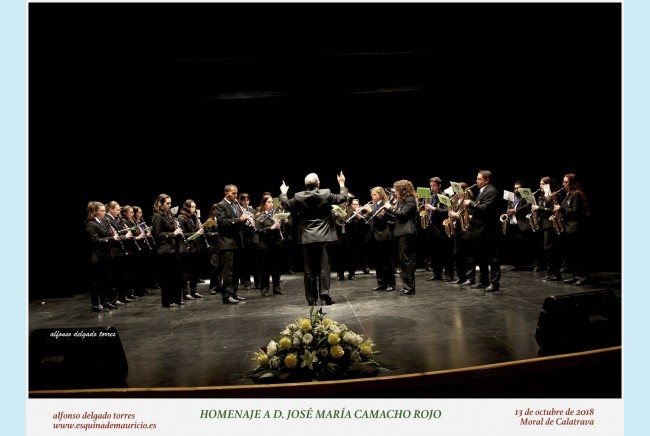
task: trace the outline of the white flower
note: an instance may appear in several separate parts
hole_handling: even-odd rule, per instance
[[[301,341],[301,339],[296,337],[294,337],[292,342],[294,347],[298,347],[300,345]]]
[[[354,346],[358,346],[363,342],[363,338],[359,335],[351,331],[347,331],[343,337],[344,341]]]
[[[302,337],[302,341],[305,345],[309,345],[313,340],[313,336],[311,334],[307,333]]]
[[[274,356],[276,357],[272,357],[269,362],[269,366],[273,368],[278,368],[280,363],[280,359],[279,356]]]
[[[301,330],[298,330],[293,333],[293,338],[296,339],[301,339],[303,335],[303,334]]]
[[[277,344],[275,341],[271,340],[267,346],[267,355],[268,355],[272,357],[276,355],[277,351]]]

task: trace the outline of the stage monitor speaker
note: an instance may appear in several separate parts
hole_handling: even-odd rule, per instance
[[[89,388],[125,387],[128,373],[128,366],[124,350],[117,330],[113,326],[104,328],[75,328],[41,329],[34,330],[29,336],[29,390],[71,389]]]
[[[538,320],[535,337],[538,345],[544,350],[576,351],[613,346],[621,344],[621,300],[608,290],[598,290],[578,293],[547,297],[544,302]]]

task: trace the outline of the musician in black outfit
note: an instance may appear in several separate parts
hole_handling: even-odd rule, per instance
[[[90,276],[92,281],[90,294],[92,307],[90,308],[94,312],[104,312],[116,307],[108,301],[110,262],[110,256],[109,245],[110,241],[118,237],[116,233],[110,236],[108,227],[104,219],[106,212],[104,204],[96,201],[90,201],[87,207],[87,217],[85,226],[85,230],[89,237],[92,245],[89,261],[90,265]]]
[[[168,194],[160,194],[153,205],[152,230],[156,248],[155,263],[157,279],[161,290],[161,303],[163,307],[179,307],[182,303],[182,277],[181,266],[178,251],[178,244],[182,242],[182,229],[176,224],[171,212],[172,199]]]
[[[543,277],[543,281],[557,281],[562,280],[561,271],[561,265],[563,259],[558,234],[554,228],[550,219],[554,214],[554,205],[561,202],[564,197],[557,198],[563,193],[561,191],[553,192],[552,177],[544,176],[540,181],[540,195],[536,205],[531,205],[531,212],[536,215],[536,219],[539,224],[539,229],[537,233],[541,233],[541,241],[543,249],[544,263],[547,268],[547,275]]]
[[[371,251],[374,255],[374,261],[376,273],[377,287],[372,288],[372,291],[394,291],[396,283],[393,268],[393,240],[392,230],[389,225],[389,216],[386,215],[385,208],[381,208],[390,201],[383,187],[373,187],[370,192],[373,204],[372,206],[366,206],[370,215],[368,224],[370,227],[369,232],[370,236],[369,243]]]
[[[128,257],[135,253],[136,247],[133,242],[133,234],[122,221],[121,216],[121,207],[119,203],[115,201],[111,201],[105,206],[107,211],[106,221],[110,226],[119,236],[119,240],[110,244],[110,249],[112,261],[110,278],[109,281],[111,287],[115,289],[115,294],[111,303],[118,305],[123,305],[136,300],[131,298],[127,294],[132,292],[128,289],[129,277],[129,261]]]
[[[335,304],[329,295],[330,285],[330,264],[327,249],[328,244],[337,241],[334,219],[332,215],[332,205],[345,203],[348,192],[345,186],[345,177],[342,172],[336,177],[340,187],[340,194],[334,194],[328,189],[320,189],[320,182],[317,174],[311,173],[305,177],[306,190],[296,193],[292,199],[288,198],[287,194],[289,187],[283,182],[280,188],[281,193],[279,199],[284,209],[292,214],[295,219],[299,219],[297,233],[298,239],[297,243],[303,247],[304,261],[304,281],[305,293],[309,306],[314,305],[320,296],[322,302],[328,305]]]
[[[513,257],[514,265],[509,271],[521,271],[527,269],[531,259],[532,237],[533,230],[526,216],[531,212],[532,204],[522,197],[519,188],[524,188],[526,183],[522,180],[517,180],[514,184],[514,195],[513,200],[508,200],[506,215],[507,215],[507,239],[510,243],[510,255]]]
[[[453,281],[453,240],[447,236],[444,229],[443,222],[448,216],[448,207],[443,203],[439,201],[438,194],[447,196],[442,190],[442,181],[439,176],[430,178],[431,202],[425,204],[425,210],[429,217],[429,222],[426,229],[427,239],[427,249],[430,253],[432,276],[426,279],[427,281],[438,280],[443,280],[443,269],[444,271],[444,281],[449,282]]]
[[[393,188],[395,191],[397,202],[395,206],[388,203],[386,209],[386,214],[392,216],[395,221],[394,235],[397,239],[398,251],[403,289],[398,292],[402,295],[412,295],[416,293],[414,272],[416,268],[417,250],[417,229],[416,225],[417,205],[415,198],[415,190],[411,181],[405,180],[400,180],[394,183]]]
[[[499,196],[497,190],[491,183],[492,172],[487,170],[479,170],[476,183],[480,191],[475,200],[464,200],[465,205],[469,207],[472,218],[470,228],[470,237],[472,241],[473,258],[480,268],[479,281],[472,285],[473,288],[485,288],[483,292],[492,292],[500,290],[500,270],[499,245],[502,232],[499,218],[502,210],[499,201]]]
[[[269,195],[263,195],[259,209],[257,211],[255,219],[256,227],[256,233],[258,234],[257,255],[259,266],[259,283],[261,296],[266,297],[270,296],[269,285],[269,277],[271,277],[273,294],[280,295],[284,294],[280,285],[280,249],[282,237],[281,234],[281,222],[273,219],[273,198]]]
[[[587,220],[590,212],[586,196],[575,174],[569,173],[563,177],[563,186],[567,196],[562,203],[554,205],[554,211],[561,214],[563,229],[560,236],[563,241],[563,246],[566,250],[566,264],[570,277],[564,280],[564,283],[576,286],[581,286],[587,283],[589,278],[587,262]]]
[[[184,299],[191,300],[198,298],[203,298],[201,294],[197,292],[198,281],[200,274],[200,263],[199,251],[204,241],[198,238],[190,239],[194,234],[204,235],[204,229],[200,226],[199,221],[196,215],[196,203],[191,199],[187,199],[184,203],[178,215],[178,221],[183,232],[184,237],[184,241],[179,244],[179,255],[183,279],[182,287],[183,291]]]
[[[217,204],[216,214],[219,231],[218,240],[218,248],[220,255],[220,264],[222,268],[223,285],[222,290],[222,299],[224,304],[236,304],[247,299],[238,295],[238,289],[242,266],[242,257],[244,245],[243,234],[245,226],[254,226],[246,212],[242,212],[241,206],[237,203],[238,187],[232,184],[227,184],[224,189],[224,199]]]

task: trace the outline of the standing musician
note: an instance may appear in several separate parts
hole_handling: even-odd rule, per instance
[[[460,182],[461,194],[457,194],[452,200],[452,206],[448,211],[448,216],[451,221],[453,232],[451,238],[453,242],[453,259],[456,268],[458,279],[452,282],[455,284],[464,285],[471,285],[475,283],[475,266],[472,261],[470,268],[468,265],[468,253],[470,249],[469,233],[464,227],[461,218],[461,211],[465,199],[463,194],[468,188],[467,182]]]
[[[104,204],[96,201],[92,201],[88,203],[85,230],[89,237],[92,245],[92,251],[89,259],[90,267],[90,274],[92,282],[91,287],[91,310],[94,312],[105,312],[116,307],[108,301],[108,293],[109,287],[108,283],[110,271],[110,258],[109,243],[119,236],[113,232],[113,236],[110,235],[109,229],[104,219],[106,212]]]
[[[588,282],[587,252],[586,222],[590,213],[586,196],[575,174],[569,173],[563,177],[563,186],[566,193],[566,197],[562,203],[554,205],[554,212],[560,212],[563,227],[563,231],[560,236],[564,241],[563,245],[566,249],[566,266],[571,276],[563,281],[564,283],[576,286],[582,286]]]
[[[143,210],[139,206],[133,205],[134,219],[138,225],[136,232],[137,235],[143,234],[145,235],[144,244],[145,248],[141,251],[140,272],[143,278],[143,282],[145,286],[149,285],[151,286],[156,283],[155,275],[153,272],[153,254],[155,250],[155,243],[151,232],[143,218]],[[144,286],[142,289],[135,288],[135,296],[146,296],[150,295]]]
[[[216,215],[217,207],[218,203],[214,203],[211,207],[208,219],[205,226],[207,230],[205,234],[210,246],[209,251],[211,268],[209,289],[210,295],[221,294],[223,290],[222,281],[223,281],[222,274],[223,268],[220,262],[220,253],[218,247],[218,227]]]
[[[376,271],[377,287],[372,288],[372,291],[394,291],[396,283],[393,268],[393,250],[392,231],[389,225],[388,218],[385,214],[385,208],[381,208],[390,201],[383,187],[373,187],[370,192],[373,204],[372,206],[367,206],[371,217],[368,222],[370,226],[369,234],[370,234],[369,244],[374,254],[374,262]]]
[[[535,233],[541,233],[541,241],[537,238],[535,242],[541,242],[543,249],[544,259],[544,263],[547,269],[547,275],[543,277],[543,281],[557,281],[562,280],[561,271],[561,266],[563,258],[559,240],[559,236],[555,230],[550,220],[554,213],[553,209],[555,202],[562,203],[556,199],[559,192],[553,193],[553,186],[551,177],[546,176],[541,178],[540,183],[540,196],[537,205],[531,205],[531,212],[537,215],[537,219],[539,223],[539,231]]]
[[[178,215],[178,221],[183,232],[186,242],[179,244],[179,255],[183,279],[182,287],[183,291],[184,299],[191,300],[204,297],[196,291],[200,274],[199,253],[200,246],[203,242],[200,239],[186,240],[195,234],[204,235],[204,229],[200,224],[196,214],[196,203],[191,199],[187,199],[184,203]]]
[[[472,285],[473,288],[485,288],[483,292],[492,292],[500,290],[500,263],[498,247],[502,233],[499,217],[500,215],[499,196],[497,190],[491,183],[492,172],[487,170],[479,170],[477,176],[476,183],[480,191],[475,200],[464,200],[465,205],[469,206],[472,218],[470,228],[470,237],[472,241],[473,257],[480,268],[479,281]]]
[[[171,212],[172,199],[168,194],[160,194],[156,199],[153,206],[152,233],[155,241],[156,251],[155,262],[157,279],[161,290],[161,303],[163,307],[177,307],[181,305],[182,290],[181,292],[182,274],[177,244],[182,243],[182,229],[176,225]]]
[[[506,215],[507,215],[507,238],[510,242],[510,255],[513,256],[514,265],[509,271],[521,271],[526,269],[531,259],[531,243],[533,230],[526,216],[531,212],[532,204],[522,197],[519,188],[524,188],[526,183],[522,180],[517,180],[514,184],[514,196],[513,200],[508,200]]]
[[[430,203],[425,203],[425,209],[429,216],[429,222],[427,228],[427,249],[430,253],[432,274],[426,281],[439,280],[443,280],[443,268],[444,270],[444,281],[449,282],[453,281],[453,240],[446,236],[444,229],[443,222],[448,216],[448,207],[439,201],[438,195],[446,195],[442,190],[442,181],[440,177],[433,177],[430,179],[431,199]]]
[[[283,182],[280,188],[281,193],[279,199],[284,209],[299,218],[297,233],[298,239],[297,243],[303,246],[304,262],[304,284],[306,298],[310,306],[315,304],[319,296],[322,302],[327,305],[335,304],[329,295],[330,285],[330,265],[327,250],[328,243],[335,242],[337,238],[334,219],[332,215],[332,205],[344,203],[347,199],[348,190],[345,186],[345,177],[341,171],[337,178],[340,188],[340,194],[334,194],[328,189],[320,189],[320,182],[317,174],[311,173],[305,177],[306,190],[296,193],[292,199],[288,198],[287,194],[289,187]]]
[[[257,248],[257,256],[259,264],[259,282],[261,297],[266,297],[270,296],[269,287],[269,276],[271,277],[273,294],[280,295],[284,294],[280,286],[280,262],[281,230],[281,222],[273,219],[273,198],[269,195],[263,195],[260,206],[257,212],[255,220],[256,226],[256,231],[259,237]]]
[[[259,276],[259,270],[257,258],[257,250],[258,236],[255,231],[255,226],[245,226],[243,233],[244,243],[241,268],[240,283],[247,291],[251,286],[251,274],[253,277],[253,285],[256,289],[260,287]],[[239,196],[240,207],[254,216],[256,211],[250,204],[250,197],[248,193],[241,193]]]
[[[415,190],[412,183],[407,180],[400,180],[394,183],[393,188],[396,194],[397,202],[394,208],[389,202],[386,208],[386,214],[393,217],[395,221],[394,235],[397,239],[398,251],[403,289],[398,292],[402,295],[412,295],[416,294],[414,273],[416,268],[417,250],[417,229],[415,224],[417,212],[417,204],[415,198]]]
[[[136,248],[132,241],[133,233],[129,230],[125,230],[126,226],[121,222],[121,207],[119,203],[115,201],[110,201],[106,206],[107,213],[105,217],[107,222],[110,226],[119,236],[118,242],[110,245],[112,265],[110,284],[117,291],[111,303],[118,305],[123,305],[136,300],[127,296],[128,273],[129,273],[127,256],[133,255]]]
[[[132,230],[134,237],[129,240],[125,245],[132,255],[126,257],[128,275],[127,285],[128,291],[127,296],[131,299],[136,299],[145,292],[146,277],[146,270],[145,266],[146,258],[150,251],[149,244],[146,233],[139,229],[137,223],[135,216],[134,207],[126,205],[121,208],[121,220],[124,226]]]
[[[237,295],[242,266],[242,257],[244,245],[243,235],[244,227],[250,223],[248,215],[237,202],[238,188],[233,184],[229,184],[224,187],[224,199],[217,204],[216,214],[219,231],[217,247],[220,253],[220,263],[222,270],[223,285],[222,290],[222,299],[224,304],[237,304],[247,298]]]

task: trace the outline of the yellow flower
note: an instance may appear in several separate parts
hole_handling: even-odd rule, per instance
[[[335,358],[339,358],[343,356],[344,355],[344,351],[342,347],[338,345],[333,345],[330,350],[330,354]]]
[[[298,359],[296,354],[294,353],[290,353],[289,355],[288,353],[284,360],[284,363],[286,367],[291,369],[296,367],[298,363]]]
[[[310,320],[305,318],[302,318],[300,321],[300,329],[305,332],[308,332],[312,330],[312,325]]]
[[[257,358],[257,362],[259,366],[267,366],[269,363],[269,357],[267,354],[263,353],[258,353]]]
[[[372,340],[368,339],[360,348],[360,353],[365,356],[368,356],[374,354],[373,348],[374,344]]]
[[[335,345],[339,343],[340,342],[340,338],[338,333],[330,333],[328,336],[328,343],[331,345]]]
[[[334,322],[333,320],[329,318],[325,318],[324,320],[323,318],[322,324],[325,329],[328,329],[330,325]]]
[[[286,350],[290,348],[292,344],[292,340],[290,338],[286,337],[282,337],[279,341],[279,345],[281,349]]]

